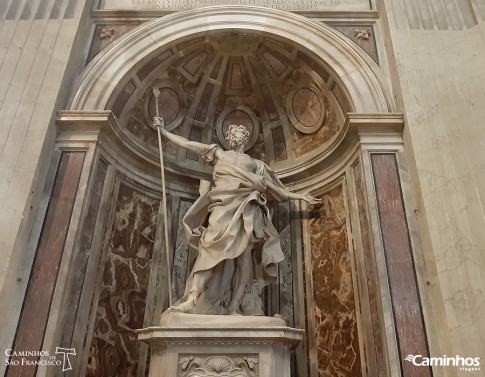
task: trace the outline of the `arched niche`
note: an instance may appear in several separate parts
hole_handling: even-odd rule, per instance
[[[104,110],[113,92],[134,65],[163,47],[175,41],[205,33],[220,30],[255,32],[259,34],[267,34],[291,41],[313,53],[333,71],[336,79],[350,99],[353,111],[371,113],[392,111],[395,107],[386,91],[377,64],[364,54],[359,53],[355,46],[336,31],[325,25],[316,23],[302,16],[278,10],[259,7],[237,6],[216,6],[175,13],[144,24],[120,38],[106,51],[95,58],[87,68],[79,86],[70,101],[69,110]]]
[[[386,90],[379,66],[355,45],[333,29],[298,15],[273,9],[241,6],[221,6],[196,9],[175,13],[141,25],[118,39],[92,61],[86,69],[77,88],[70,99],[68,109],[72,111],[89,111],[112,110],[115,115],[114,133],[135,158],[156,166],[158,159],[157,143],[152,131],[152,143],[147,143],[140,134],[135,137],[127,130],[126,119],[140,97],[150,95],[151,85],[163,85],[162,90],[177,100],[180,109],[174,120],[183,136],[211,142],[211,129],[217,129],[217,123],[225,123],[219,113],[202,119],[195,119],[197,111],[191,108],[205,94],[194,92],[189,102],[178,81],[157,79],[156,74],[165,69],[184,64],[193,64],[190,60],[195,45],[204,43],[230,58],[222,63],[234,66],[244,66],[244,54],[234,54],[224,50],[224,43],[218,44],[218,37],[230,35],[245,35],[247,39],[259,39],[263,48],[259,55],[269,55],[271,69],[277,71],[274,77],[268,76],[266,88],[259,88],[263,93],[260,103],[276,102],[277,117],[263,122],[264,109],[242,109],[246,118],[257,116],[265,147],[263,153],[252,154],[259,159],[264,153],[266,160],[287,183],[299,181],[311,171],[321,175],[320,165],[339,147],[348,133],[346,118],[347,112],[368,113],[390,113],[395,107]],[[311,130],[320,126],[318,117],[307,120],[308,125],[301,124],[295,111],[289,111],[290,102],[309,95],[320,101],[324,96],[326,103],[321,102],[322,114],[320,118],[324,118],[326,108],[332,108],[337,121],[331,135],[321,138]],[[175,175],[179,172],[198,179],[208,174],[206,170],[196,167],[184,153],[167,149],[167,168]],[[286,67],[296,64],[303,67],[310,79],[303,85],[289,80],[283,84],[291,88],[281,102],[276,98],[279,94],[267,89],[290,73]],[[198,72],[180,71],[182,79],[205,84],[213,79],[208,72],[206,80]],[[213,68],[217,63],[217,53],[199,61],[202,69]],[[267,50],[267,45],[272,43],[285,54],[283,61]],[[235,114],[240,103],[225,106],[220,112]],[[303,152],[293,152],[298,143],[306,145]],[[147,130],[149,122],[144,110],[142,125]],[[246,78],[253,90],[257,79]],[[146,109],[148,101],[140,105]],[[320,131],[326,131],[327,124]],[[203,47],[200,52],[207,53]]]
[[[173,269],[167,273],[161,254],[161,223],[158,208],[161,187],[156,147],[127,126],[135,108],[140,108],[145,128],[149,129],[150,98],[143,102],[154,84],[163,90],[166,100],[179,109],[167,115],[173,128],[190,138],[193,125],[201,129],[200,141],[209,142],[222,134],[226,116],[247,120],[262,131],[263,147],[270,148],[270,163],[291,190],[310,190],[324,201],[321,206],[310,208],[300,203],[279,205],[275,210],[275,219],[287,258],[280,268],[280,285],[267,288],[265,292],[269,315],[282,311],[291,325],[307,329],[308,342],[297,350],[297,376],[307,375],[306,363],[310,362],[310,374],[330,372],[322,362],[322,346],[337,330],[339,341],[331,346],[330,358],[346,364],[349,373],[392,374],[399,368],[391,306],[381,232],[377,178],[395,172],[401,164],[403,116],[393,113],[394,106],[377,65],[354,45],[329,27],[291,13],[258,7],[219,6],[174,13],[141,25],[118,39],[89,64],[71,98],[67,110],[59,112],[57,150],[87,150],[85,192],[79,199],[85,204],[77,213],[80,234],[102,232],[90,243],[91,259],[82,258],[83,240],[81,236],[65,257],[67,269],[79,266],[90,283],[80,287],[72,277],[58,282],[78,309],[59,313],[62,323],[72,323],[73,331],[64,344],[79,347],[82,356],[76,361],[79,370],[93,368],[92,358],[103,359],[104,352],[115,352],[133,368],[146,361],[146,350],[127,334],[122,347],[111,347],[102,330],[107,309],[114,313],[111,331],[123,321],[123,313],[137,313],[126,298],[126,292],[134,292],[134,302],[145,308],[129,326],[155,325],[157,316],[168,305],[162,279],[168,273],[173,275],[175,295],[179,297],[194,255],[186,248],[180,220],[197,195],[199,179],[209,177],[210,168],[176,151],[167,158],[167,166]],[[271,72],[264,80],[275,103],[277,118],[269,119],[267,103],[251,108],[248,104],[226,103],[211,117],[197,117],[203,78],[222,87],[233,97],[246,87],[244,76],[250,69],[244,54],[227,51],[227,45],[241,36],[238,48],[245,48]],[[303,138],[311,138],[325,123],[325,112],[310,117],[290,105],[306,101],[333,112],[337,126],[335,133],[320,145],[313,145],[308,152],[281,159],[276,158],[275,145],[268,147],[272,128],[281,126],[282,134],[291,136],[292,128]],[[283,98],[271,92],[272,85],[284,82],[294,69],[302,69],[309,79],[302,85],[290,85]],[[243,77],[233,88],[224,77],[211,77],[220,57]],[[139,286],[126,290],[109,280],[118,274]],[[140,278],[130,273],[149,264],[151,270]],[[248,78],[249,91],[262,90],[258,80]],[[180,80],[160,79],[175,71],[185,77]],[[194,97],[189,96],[184,83],[194,83]],[[287,152],[293,146],[287,137],[285,144]],[[65,331],[51,337],[65,338]],[[335,270],[322,267],[331,264]],[[62,292],[56,299],[62,303]],[[85,346],[78,339],[87,339]]]

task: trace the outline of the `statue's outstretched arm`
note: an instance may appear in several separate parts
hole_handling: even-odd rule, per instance
[[[199,154],[201,153],[203,149],[207,147],[207,145],[199,142],[190,141],[183,137],[171,133],[164,128],[164,123],[163,118],[155,117],[153,124],[154,127],[161,127],[161,135],[176,145]]]
[[[290,199],[299,200],[303,200],[310,204],[317,204],[321,203],[321,199],[316,198],[311,195],[307,192],[301,193],[297,193],[289,192],[288,196],[289,196]]]

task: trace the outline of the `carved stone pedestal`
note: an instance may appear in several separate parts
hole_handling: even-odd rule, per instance
[[[149,377],[267,377],[290,377],[290,349],[303,339],[303,330],[286,327],[285,321],[279,318],[267,317],[220,316],[174,313],[166,313],[162,318],[160,327],[152,327],[140,330],[138,339],[150,343],[151,351]]]

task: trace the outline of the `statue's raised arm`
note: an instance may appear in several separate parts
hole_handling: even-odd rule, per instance
[[[194,141],[190,141],[183,137],[174,134],[167,131],[164,127],[164,123],[163,118],[155,117],[154,119],[153,126],[156,128],[160,128],[162,136],[176,145],[193,152],[201,155],[202,151],[208,147],[207,145],[199,142]]]

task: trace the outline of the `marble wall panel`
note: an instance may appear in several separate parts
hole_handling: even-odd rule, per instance
[[[144,327],[145,308],[152,262],[152,258],[159,201],[148,196],[121,182],[116,201],[116,209],[113,226],[109,238],[104,265],[101,270],[102,278],[86,374],[88,376],[136,376],[139,362],[139,345],[135,330]]]
[[[364,257],[363,259],[365,271],[370,312],[371,333],[373,340],[374,351],[371,356],[376,359],[371,362],[376,364],[380,376],[385,376],[387,371],[385,358],[381,357],[386,354],[383,347],[384,336],[380,322],[379,314],[381,311],[381,306],[379,300],[379,294],[377,282],[377,274],[373,249],[370,232],[370,226],[366,208],[366,202],[364,182],[360,163],[353,166],[354,177],[355,181],[360,230]]]
[[[410,240],[401,189],[396,158],[395,154],[372,154],[371,158],[374,176],[383,243],[384,245],[393,311],[398,340],[398,345],[404,377],[411,377],[417,376],[422,377],[432,376],[431,367],[415,366],[412,362],[403,361],[407,355],[421,355],[429,357],[425,326],[423,321],[421,304],[418,289]]]
[[[86,270],[91,250],[93,236],[95,229],[100,201],[107,171],[107,165],[104,161],[100,161],[96,170],[91,188],[91,195],[82,227],[77,253],[74,258],[73,267],[71,277],[70,292],[68,296],[67,306],[69,309],[65,314],[63,328],[63,332],[60,345],[62,347],[69,348],[73,339],[73,335],[76,319],[78,313],[81,295],[85,279]]]
[[[358,334],[351,264],[351,257],[347,235],[346,212],[342,186],[338,186],[331,191],[321,196],[322,204],[315,207],[309,214],[308,232],[310,237],[311,257],[311,269],[314,303],[314,324],[316,332],[317,361],[318,375],[322,377],[357,377],[362,375]]]
[[[52,299],[72,213],[85,156],[85,152],[64,152],[61,157],[41,235],[39,241],[24,301],[12,350],[17,351],[41,351]],[[34,376],[38,367],[34,365],[21,365],[15,366],[9,366],[5,375],[10,377],[29,376]]]

